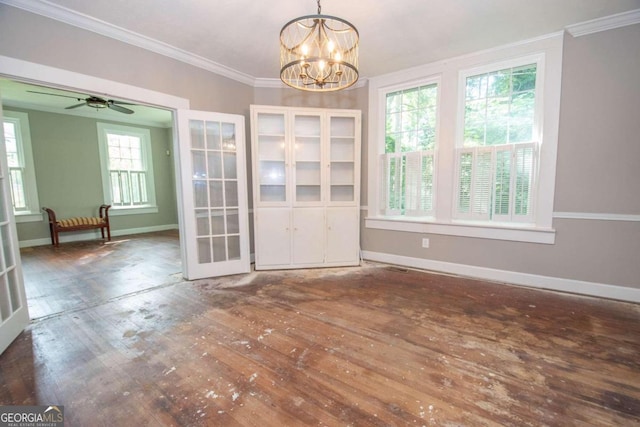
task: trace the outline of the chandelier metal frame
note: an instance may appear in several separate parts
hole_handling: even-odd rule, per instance
[[[328,15],[321,15],[321,9],[320,0],[317,0],[318,10],[317,15],[307,15],[292,20],[285,24],[280,33],[280,61],[281,65],[280,76],[282,81],[290,87],[307,91],[320,92],[325,92],[345,89],[355,84],[359,77],[358,62],[359,33],[353,25],[344,19]]]

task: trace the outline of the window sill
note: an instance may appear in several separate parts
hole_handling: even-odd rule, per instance
[[[34,213],[32,212],[26,212],[24,213],[15,213],[14,215],[16,223],[20,223],[35,222],[43,221],[43,214],[39,212]]]
[[[146,214],[151,214],[158,213],[158,207],[154,205],[155,206],[150,206],[128,207],[124,207],[112,206],[109,210],[109,216],[121,216],[125,215]]]
[[[460,221],[445,223],[446,222],[429,221],[422,218],[410,219],[412,218],[368,217],[365,221],[365,228],[409,232],[413,233],[434,234],[511,241],[546,244],[555,244],[555,230],[551,229],[532,226],[517,226],[513,224],[506,225],[502,224],[473,223]]]

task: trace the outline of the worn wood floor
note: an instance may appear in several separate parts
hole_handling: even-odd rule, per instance
[[[22,249],[21,253],[30,317],[36,319],[84,308],[115,298],[159,286],[182,281],[178,231],[166,231],[135,236],[114,237],[112,241],[92,240],[62,244],[57,248],[49,245]]]
[[[67,426],[312,426],[627,426],[640,424],[640,305],[573,296],[370,264],[359,268],[253,273],[248,275],[148,287],[143,291],[92,303],[37,320],[0,357],[0,404],[64,404]],[[122,276],[109,269],[100,280],[94,278],[87,284],[118,287]],[[83,274],[79,268],[71,275],[81,287]],[[136,240],[113,246],[122,252]],[[101,263],[108,257],[96,257],[94,262]]]

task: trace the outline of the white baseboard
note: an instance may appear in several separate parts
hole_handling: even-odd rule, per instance
[[[178,229],[178,224],[166,224],[168,225],[153,226],[119,230],[111,230],[111,236],[114,237],[129,235],[142,234],[146,233]],[[91,230],[74,233],[60,233],[59,235],[60,243],[74,242],[77,241],[93,240],[101,238],[100,230]],[[42,238],[40,239],[36,239],[21,241],[19,241],[19,247],[22,248],[49,245],[51,245],[51,238]]]
[[[510,284],[584,295],[640,303],[640,289],[621,286],[575,280],[502,270],[417,258],[389,254],[369,251],[362,251],[363,259],[379,262],[414,268],[434,271],[488,280]]]

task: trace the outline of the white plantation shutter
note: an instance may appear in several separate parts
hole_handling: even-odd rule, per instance
[[[516,217],[527,218],[527,220],[533,220],[533,206],[535,182],[535,172],[537,171],[538,149],[538,144],[520,144],[516,147],[515,160],[516,175],[515,186],[515,196],[513,212]]]
[[[402,173],[402,154],[389,153],[381,156],[382,169],[384,174],[385,180],[383,187],[383,192],[382,197],[384,202],[383,207],[383,213],[386,215],[400,215],[403,202]]]
[[[492,176],[492,151],[485,149],[478,150],[476,157],[476,165],[473,178],[473,216],[485,219],[491,210]]]
[[[405,154],[405,215],[410,216],[414,216],[419,215],[420,210],[421,180],[421,152],[411,152]]]
[[[434,203],[435,197],[434,193],[435,161],[435,157],[433,152],[425,153],[421,156],[421,173],[420,202],[420,210],[427,215],[433,215],[434,211]]]
[[[510,145],[502,145],[495,148],[494,173],[494,192],[493,215],[492,219],[496,221],[510,221],[510,207],[511,191],[512,187],[511,182],[513,175],[511,166],[512,148],[514,146]]]
[[[386,181],[382,187],[382,198],[384,209],[383,214],[391,216],[399,215],[412,216],[433,216],[434,196],[433,192],[434,186],[434,151],[418,151],[404,153],[389,153],[381,155],[381,169]]]
[[[533,223],[533,207],[538,151],[538,143],[518,143],[484,147],[462,148],[457,150],[457,199],[455,215],[457,219],[479,220],[503,222]]]

